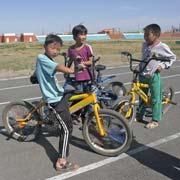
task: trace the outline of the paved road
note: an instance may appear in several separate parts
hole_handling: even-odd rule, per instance
[[[75,180],[114,180],[118,179],[125,180],[139,180],[143,179],[150,180],[164,180],[169,179],[180,180],[180,119],[179,105],[180,99],[180,60],[174,64],[172,69],[162,73],[164,86],[171,84],[175,90],[175,99],[179,104],[171,108],[168,114],[164,116],[159,128],[152,130],[148,130],[144,128],[144,124],[138,123],[134,123],[132,127],[135,138],[130,149],[126,154],[122,154],[117,157],[110,158],[99,155],[93,152],[88,148],[83,139],[80,132],[77,127],[74,128],[73,139],[70,148],[71,159],[81,165],[81,167],[77,172],[61,174],[54,170],[53,165],[57,156],[58,137],[45,134],[40,135],[36,141],[24,143],[25,142],[19,142],[8,138],[2,124],[1,115],[0,118],[0,180],[46,180],[44,179],[55,180],[68,179]],[[37,101],[41,95],[38,86],[30,84],[26,76],[21,78],[5,79],[0,79],[0,115],[5,105],[10,101],[18,101],[24,99],[31,101]],[[104,72],[104,75],[113,74],[117,74],[117,80],[124,82],[128,89],[132,75],[129,70],[125,65],[124,67],[111,68]],[[59,76],[62,79],[61,73]]]

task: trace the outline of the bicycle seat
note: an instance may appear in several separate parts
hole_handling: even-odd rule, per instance
[[[106,68],[106,66],[104,65],[99,64],[95,66],[95,70],[98,71],[105,70]]]

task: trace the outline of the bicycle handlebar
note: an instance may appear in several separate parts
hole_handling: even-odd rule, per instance
[[[132,58],[132,54],[126,51],[122,52],[121,51],[121,55],[127,56],[127,57],[130,62],[130,70],[135,73],[139,73],[143,72],[146,67],[151,60],[155,60],[163,62],[170,62],[170,59],[167,57],[165,57],[161,56],[163,57],[158,57],[154,55],[147,60],[148,61],[143,61],[139,59],[136,59]],[[144,68],[140,71],[136,70],[135,68],[135,71],[132,67],[132,61],[143,63],[145,63],[145,64]]]
[[[93,63],[97,63],[100,59],[100,57],[95,58],[94,56],[93,59]]]

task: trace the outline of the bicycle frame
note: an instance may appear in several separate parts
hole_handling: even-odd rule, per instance
[[[102,121],[99,115],[98,111],[100,108],[99,104],[97,103],[97,99],[95,93],[93,92],[91,93],[85,93],[77,95],[74,95],[70,97],[69,101],[81,100],[76,103],[77,104],[72,105],[69,109],[71,114],[91,104],[93,104],[93,108],[96,119],[97,125],[98,126],[99,132],[101,136],[105,136],[106,134],[105,130],[104,130]],[[33,113],[37,111],[42,107],[46,105],[46,103],[44,102],[39,102],[39,104],[33,108],[31,112],[24,118],[20,119],[16,119],[17,122],[19,122],[19,127],[22,128],[27,124],[29,119],[33,116]],[[39,120],[37,125],[41,125],[42,123],[43,122]]]
[[[134,105],[136,100],[135,93],[142,99],[145,104],[150,104],[150,99],[147,95],[142,89],[143,88],[149,88],[149,85],[147,84],[137,82],[133,82],[132,85],[132,86],[129,92],[127,92],[127,95],[131,95],[131,104],[132,104]]]

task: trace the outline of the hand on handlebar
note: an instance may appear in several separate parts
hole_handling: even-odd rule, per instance
[[[75,67],[75,71],[77,72],[80,72],[84,70],[85,67],[86,69],[86,66],[82,63],[80,64],[79,65]]]
[[[160,65],[159,65],[157,69],[158,72],[161,72],[162,68]]]

